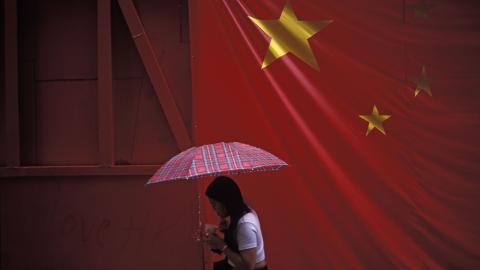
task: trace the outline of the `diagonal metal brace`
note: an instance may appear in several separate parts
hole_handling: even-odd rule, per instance
[[[158,62],[157,58],[147,34],[132,0],[118,0],[119,5],[141,58],[161,106],[166,116],[168,122],[178,146],[182,150],[186,149],[193,145],[179,110],[176,104],[170,88],[167,81],[163,70]]]

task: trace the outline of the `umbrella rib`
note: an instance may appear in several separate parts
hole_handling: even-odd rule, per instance
[[[234,149],[233,149],[231,145],[228,145],[229,149],[230,147],[230,152],[232,156],[232,159],[234,168],[237,168],[238,170],[239,166],[238,164],[237,166],[237,161],[235,157],[235,153],[236,153]]]
[[[217,157],[216,147],[215,146],[217,145],[212,145],[212,149],[214,154],[213,155],[212,154],[213,158],[212,160],[214,161],[212,165],[215,165],[213,166],[211,167],[217,167],[214,170],[214,171],[219,172],[221,171]]]
[[[224,151],[226,160],[227,162],[228,170],[231,170],[232,168],[232,163],[230,159],[229,153],[232,153],[227,150],[227,144],[226,144],[222,142],[222,146]]]
[[[189,161],[189,166],[185,166],[188,168],[187,175],[187,179],[193,176],[197,173],[196,171],[195,154],[197,148],[195,148],[188,154],[190,154]],[[191,172],[192,167],[195,168],[195,173]]]
[[[214,158],[215,157],[214,150],[214,145],[211,145],[208,149],[209,160],[211,171],[212,172],[216,172]]]
[[[202,151],[202,155],[205,162],[206,173],[202,173],[205,175],[211,172],[214,172],[213,163],[211,160],[210,150],[209,147],[210,145],[206,147],[201,147]]]
[[[244,167],[241,159],[237,149],[235,149],[234,156],[236,158],[237,158],[239,164],[238,167],[240,169],[245,169]]]

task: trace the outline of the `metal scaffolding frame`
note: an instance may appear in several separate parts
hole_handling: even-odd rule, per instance
[[[5,79],[6,143],[7,167],[0,167],[0,177],[45,176],[96,175],[151,175],[157,169],[159,165],[114,165],[114,134],[112,80],[111,7],[111,0],[97,0],[97,30],[98,102],[98,123],[99,157],[98,165],[88,166],[21,166],[20,151],[18,77],[18,65],[17,0],[5,0]],[[168,84],[163,70],[158,61],[150,40],[132,0],[117,0],[137,49],[155,92],[160,105],[163,110],[178,147],[181,151],[193,145],[173,95],[172,91]]]

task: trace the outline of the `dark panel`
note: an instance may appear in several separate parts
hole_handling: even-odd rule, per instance
[[[138,120],[138,114],[140,103],[139,103],[142,86],[147,79],[134,78],[130,79],[118,79],[114,81],[114,98],[115,104],[114,108],[115,130],[114,134],[115,138],[115,161],[117,164],[124,165],[133,164],[133,155],[136,130],[136,123]],[[172,141],[173,137],[169,139]]]
[[[97,53],[98,75],[97,83],[98,113],[99,161],[101,166],[114,166],[114,139],[113,132],[114,128],[113,107],[113,89],[112,66],[111,31],[111,0],[97,0],[97,15],[98,31],[97,29],[98,45]]]
[[[146,31],[151,41],[159,62],[164,71],[178,107],[179,108],[185,123],[191,135],[191,92],[190,45],[186,36],[188,36],[188,9],[186,0],[174,1],[140,1],[136,0],[135,4]]]
[[[7,166],[15,167],[20,165],[19,119],[19,107],[18,102],[19,98],[18,83],[18,23],[17,0],[4,0],[4,29],[6,37],[4,44],[4,61],[5,65],[4,84],[4,98],[5,114],[4,118],[5,132],[5,145],[4,149]]]
[[[157,164],[165,162],[179,151],[176,145],[176,143],[170,130],[167,121],[162,112],[151,84],[147,83],[140,91],[134,142],[133,161],[136,164]]]
[[[20,143],[21,165],[31,165],[36,164],[36,109],[35,72],[35,60],[36,40],[35,25],[37,20],[35,11],[37,3],[33,0],[23,0],[18,2],[19,42],[19,96],[20,108],[19,112],[20,122]]]
[[[48,1],[39,1],[36,7],[36,55],[37,59],[36,68],[36,80],[42,80],[77,79],[92,79],[97,77],[97,39],[96,0],[84,0],[58,1],[50,0]]]
[[[117,164],[158,164],[164,162],[179,150],[175,140],[144,68],[130,33],[117,3],[115,1],[112,5],[112,36],[114,89],[115,144],[115,159]],[[191,111],[190,74],[189,61],[183,61],[170,65],[165,65],[163,61],[166,52],[156,52],[159,60],[166,73],[169,69],[176,73],[183,74],[183,81],[178,83],[171,83],[171,78],[167,77],[177,103],[184,119],[188,119],[188,128],[190,128]],[[162,40],[155,41],[162,42],[161,47],[165,44],[176,44],[175,46],[185,48],[181,50],[172,50],[173,57],[184,58],[190,55],[188,45],[181,45],[178,37],[179,31],[179,16],[177,4],[173,2],[161,2],[162,7],[157,7],[155,11],[158,17],[166,16],[175,21],[173,25],[168,21],[158,21],[157,28],[169,28],[170,33],[166,33]],[[187,100],[178,100],[177,92],[188,92],[188,96],[180,97]],[[141,20],[145,25],[145,19],[142,14]],[[172,6],[176,12],[171,16]]]
[[[178,152],[174,138],[169,129],[168,124],[160,107],[154,92],[146,77],[143,79],[127,79],[115,81],[115,134],[116,138],[115,145],[115,152],[117,164],[123,165],[128,164],[160,164]]]
[[[140,78],[145,76],[145,71],[143,65],[124,19],[119,7],[117,1],[112,1],[112,10],[111,14],[112,18],[112,44],[113,56],[112,60],[113,64],[113,75],[114,79]]]
[[[96,164],[98,160],[97,131],[97,106],[96,81],[52,81],[50,82],[40,82],[36,84],[37,94],[37,156],[39,165],[59,165],[82,164]]]
[[[20,78],[19,84],[20,94],[20,109],[19,113],[20,121],[20,143],[21,165],[35,165],[37,162],[37,125],[36,121],[37,107],[37,92],[35,88],[34,69],[34,61],[27,59],[22,59],[19,64]]]
[[[96,1],[71,1],[67,3],[60,1],[44,1],[24,0],[19,2],[19,64],[21,159],[21,165],[59,165],[94,164],[98,163],[97,126],[97,97],[95,80],[97,60],[96,49]]]
[[[199,269],[201,265],[200,245],[194,238],[198,222],[198,214],[196,188],[194,182],[148,186],[144,186],[146,179],[139,177],[79,177],[59,178],[47,177],[11,181],[4,179],[1,183],[1,242],[2,252],[1,269],[67,269],[71,270],[80,269]]]
[[[0,166],[6,166],[6,158],[5,154],[6,154],[4,150],[6,146],[5,145],[6,140],[5,133],[6,132],[5,127],[5,101],[4,97],[5,93],[5,60],[4,56],[5,52],[5,38],[4,25],[3,23],[1,28],[0,26],[0,40],[1,38],[0,47],[1,52],[0,55],[0,103],[0,150]],[[4,1],[1,1],[0,8],[0,18],[1,22],[4,22]]]
[[[117,0],[137,49],[154,90],[168,121],[169,126],[175,138],[178,147],[183,150],[192,145],[188,131],[184,123],[180,112],[177,106],[165,73],[158,60],[157,53],[153,50],[154,45],[151,41],[143,25],[143,23],[137,10],[132,0]]]

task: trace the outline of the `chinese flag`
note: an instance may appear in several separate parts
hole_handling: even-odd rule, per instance
[[[190,6],[194,120],[194,137],[196,145],[221,141],[238,141],[264,148],[288,162],[290,166],[277,172],[257,173],[234,177],[248,202],[259,214],[265,241],[267,264],[273,269],[480,269],[480,110],[480,4],[475,0],[467,1],[293,0],[249,0],[243,1],[191,0]],[[209,209],[206,216],[209,223],[216,222]],[[209,181],[201,181],[201,192]]]

